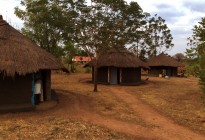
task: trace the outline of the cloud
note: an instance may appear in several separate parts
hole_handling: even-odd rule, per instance
[[[174,38],[179,38],[183,39],[189,37],[187,36],[191,36],[192,32],[191,34],[190,30],[185,27],[181,26],[174,26],[170,28],[171,30],[171,32],[174,36]]]
[[[161,11],[157,12],[157,15],[161,17],[171,24],[175,23],[179,18],[184,16],[185,14],[181,12],[176,11],[178,12],[173,12],[170,10],[159,10]]]
[[[183,6],[191,10],[191,11],[203,13],[205,12],[205,9],[204,4],[205,6],[205,1],[184,1],[183,4]]]
[[[156,13],[171,24],[175,23],[179,18],[185,16],[186,14],[186,12],[182,9],[177,8],[176,6],[172,4],[173,5],[162,3],[164,4],[158,4],[155,6],[157,10]]]

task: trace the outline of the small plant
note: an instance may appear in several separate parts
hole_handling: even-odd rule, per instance
[[[85,72],[86,73],[90,73],[91,72],[91,68],[90,67],[86,67]]]

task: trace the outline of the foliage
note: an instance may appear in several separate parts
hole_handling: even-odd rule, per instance
[[[145,41],[148,46],[147,51],[149,57],[155,56],[160,53],[167,51],[167,50],[172,48],[175,45],[172,42],[173,36],[172,38],[171,32],[167,25],[166,24],[164,19],[159,16],[155,15],[155,16],[148,19],[148,23],[145,27],[146,31],[146,34]]]
[[[126,4],[124,0],[115,1],[109,0],[92,0],[92,5],[83,7],[81,9],[81,13],[79,17],[76,21],[76,41],[80,47],[82,47],[86,52],[90,53],[94,53],[105,50],[112,47],[118,48],[120,47],[124,47],[125,44],[130,43],[136,40],[135,35],[136,37],[136,29],[140,27],[140,18],[143,17],[142,10],[137,3],[133,2],[129,5]]]
[[[178,61],[180,61],[178,62],[182,61],[185,57],[183,53],[176,53],[173,57]]]
[[[160,53],[165,52],[172,48],[174,45],[172,41],[173,38],[170,30],[166,24],[164,19],[159,16],[157,16],[157,14],[153,17],[148,13],[144,13],[145,16],[143,20],[144,21],[140,28],[136,31],[137,37],[135,37],[136,44],[131,46],[131,50],[137,54],[137,56],[143,60],[144,60],[153,56],[155,56]]]
[[[78,52],[80,50],[71,43],[70,42],[66,42],[64,48],[64,52],[63,57],[64,55],[66,59],[65,63],[71,64],[72,63],[72,59]]]
[[[199,74],[201,87],[204,93],[205,93],[205,43],[204,42],[202,43],[198,46],[199,50],[200,57],[199,60],[199,64],[200,68],[199,66],[200,70],[199,68]],[[204,39],[204,36],[203,37]]]
[[[193,29],[193,33],[192,37],[188,38],[188,45],[192,46],[192,48],[191,49],[187,49],[187,52],[185,53],[189,54],[186,56],[190,56],[191,59],[194,63],[197,68],[198,69],[193,69],[199,77],[200,79],[200,83],[203,91],[205,94],[205,18],[201,18],[203,19],[199,22],[198,21],[198,25],[195,25]]]
[[[199,73],[199,58],[197,48],[193,48],[195,47],[188,49],[186,49],[185,56],[186,54],[185,58],[185,62],[189,65],[187,65],[186,70],[187,75],[192,75],[197,77]]]
[[[21,0],[21,6],[22,4],[25,8],[26,9],[21,9],[17,7],[15,7],[15,15],[24,21],[24,26],[21,31],[24,34],[30,38],[41,47],[45,49],[53,54],[58,57],[63,55],[65,48],[64,49],[65,43],[65,41],[72,41],[71,39],[73,31],[73,19],[78,15],[75,10],[75,4],[73,1],[67,0],[62,1],[54,0],[50,1],[48,0],[38,0],[34,1],[30,0]],[[83,0],[79,0],[78,3],[79,3]]]
[[[91,0],[91,5],[87,6],[83,6],[80,8],[79,17],[75,21],[75,29],[76,31],[75,38],[77,45],[85,50],[88,54],[90,56],[95,53],[97,63],[98,57],[100,51],[106,51],[107,49],[114,48],[118,49],[123,48],[126,44],[130,44],[136,41],[137,34],[136,33],[137,29],[141,27],[141,20],[144,16],[140,7],[136,2],[132,2],[128,4],[123,0],[113,1],[115,0]],[[95,71],[94,81],[97,82],[96,79],[97,75]],[[97,84],[95,84],[94,91],[98,90],[97,89]],[[97,69],[97,64],[96,62],[95,66],[95,70]]]
[[[85,69],[85,73],[90,73],[91,72],[91,68],[90,67],[86,67]]]

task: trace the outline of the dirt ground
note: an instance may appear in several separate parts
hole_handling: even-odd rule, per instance
[[[98,85],[99,92],[93,92],[93,84],[90,82],[91,78],[91,74],[79,73],[69,75],[53,73],[52,76],[52,88],[55,89],[59,101],[52,107],[46,110],[37,110],[33,112],[15,113],[1,114],[0,121],[0,139],[89,139],[110,139],[132,139],[136,139],[149,140],[153,139],[160,140],[201,140],[205,139],[205,119],[205,115],[198,84],[198,79],[194,78],[175,78],[165,79],[154,77],[149,77],[149,80],[145,84],[137,86],[114,86]]]

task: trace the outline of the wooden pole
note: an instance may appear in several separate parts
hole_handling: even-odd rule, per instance
[[[110,84],[110,67],[108,67],[108,84]]]
[[[122,82],[122,68],[120,68],[120,85]]]

